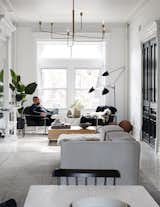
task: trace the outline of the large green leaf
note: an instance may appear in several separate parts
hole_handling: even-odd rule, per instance
[[[18,84],[21,80],[21,79],[20,75],[17,75],[17,82]]]
[[[27,100],[25,99],[24,98],[21,102],[21,105],[22,107]]]
[[[23,112],[24,108],[25,107],[22,107],[18,109],[19,114],[21,114]]]
[[[24,85],[20,83],[18,83],[17,86],[17,91],[21,93],[25,92],[25,85]]]
[[[10,83],[9,86],[12,91],[15,91],[15,86],[14,85]]]
[[[0,93],[3,93],[3,85],[0,85]]]
[[[2,69],[0,72],[0,82],[3,82],[4,76],[4,71]]]
[[[16,84],[17,80],[17,76],[15,72],[13,71],[15,70],[10,69],[11,76],[14,83],[15,82]]]
[[[33,94],[35,91],[37,87],[37,83],[33,82],[33,83],[28,84],[25,89],[25,93],[29,95]]]

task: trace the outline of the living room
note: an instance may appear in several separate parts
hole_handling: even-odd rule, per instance
[[[159,103],[159,49],[160,17],[159,10],[160,2],[156,0],[121,0],[93,1],[89,0],[57,1],[46,0],[45,2],[34,0],[27,1],[21,0],[0,0],[0,131],[0,205],[9,207],[34,206],[68,205],[65,193],[69,196],[70,203],[86,196],[77,192],[86,192],[88,199],[94,200],[95,205],[105,205],[95,202],[102,202],[102,194],[107,206],[160,206],[159,164],[160,138],[159,116],[160,110]],[[79,180],[76,175],[96,175],[94,182],[97,186],[89,188],[85,186],[68,186],[60,188],[56,185],[60,173],[63,178],[68,172],[71,177],[76,174],[75,185]],[[101,181],[96,178],[108,176],[116,178],[113,184],[117,184],[114,189],[110,178],[106,187],[101,189]],[[72,178],[66,181],[62,180],[62,184],[74,184]],[[63,204],[58,197],[58,193],[62,195]],[[85,184],[92,182],[85,179]]]

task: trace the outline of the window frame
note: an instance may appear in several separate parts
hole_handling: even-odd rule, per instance
[[[87,89],[76,88],[76,70],[97,70],[101,71],[103,67],[104,63],[104,57],[103,55],[101,59],[97,58],[97,59],[84,58],[86,59],[74,58],[70,57],[69,59],[61,58],[63,59],[57,58],[59,59],[52,59],[48,58],[44,59],[38,59],[38,67],[39,79],[38,77],[39,83],[38,93],[39,95],[39,90],[46,90],[41,87],[42,75],[41,71],[39,74],[39,70],[46,69],[65,69],[66,71],[67,80],[66,81],[67,84],[66,89],[66,108],[60,108],[60,110],[67,110],[73,103],[76,99],[76,90],[82,90],[86,91]],[[105,104],[106,100],[102,95],[102,99],[100,96],[100,104]],[[95,110],[95,108],[84,108],[84,111]],[[66,88],[52,88],[53,91],[54,90],[60,89],[64,89]],[[104,49],[102,44],[102,50],[104,53]],[[94,86],[96,87],[96,82]],[[49,89],[50,91],[51,89],[51,88]]]
[[[66,101],[65,99],[66,104],[64,105],[66,105],[65,108],[59,108],[62,109],[66,109],[67,107],[67,95],[68,81],[68,77],[67,76],[68,76],[67,72],[67,68],[59,67],[60,68],[56,67],[40,67],[40,87],[38,91],[38,94],[41,94],[42,91],[47,91],[45,90],[49,91],[64,90],[65,90],[66,94]],[[43,70],[58,70],[56,69],[62,70],[66,70],[66,84],[66,88],[42,88],[41,86],[42,80],[42,76]]]
[[[95,85],[89,86],[91,87],[89,88],[77,88],[76,85],[76,71],[79,70],[81,71],[86,70],[90,70],[93,71],[93,70],[97,71],[95,70],[99,71],[98,74],[101,70],[101,68],[99,67],[75,67],[75,82],[74,80],[75,84],[75,88],[74,86],[75,94],[75,100],[76,98],[76,91],[80,91],[84,92],[82,91],[86,92],[88,90],[89,92],[89,89],[93,86],[95,87]],[[96,108],[98,106],[94,106],[96,107],[94,108],[85,107],[85,110],[92,110]],[[102,96],[100,103],[101,101],[102,105],[104,103],[105,105],[104,101],[105,102]],[[104,83],[105,85],[105,80]],[[99,74],[98,75],[99,77]]]
[[[72,65],[65,68],[63,67],[41,67],[40,69],[41,83],[42,81],[42,71],[46,69],[49,70],[59,69],[62,70],[66,70],[66,88],[42,88],[40,83],[39,94],[41,94],[41,92],[46,90],[48,91],[65,90],[66,92],[66,106],[65,108],[61,108],[59,109],[65,110],[69,108],[73,103],[76,99],[76,91],[86,91],[88,89],[89,91],[89,88],[76,88],[76,71],[79,70],[99,70],[99,71],[101,70],[100,67],[77,67]],[[87,110],[91,110],[96,108],[88,108],[88,107],[84,109]],[[103,97],[102,100],[100,101],[103,105]]]

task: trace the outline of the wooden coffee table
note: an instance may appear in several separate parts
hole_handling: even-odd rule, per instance
[[[86,129],[82,129],[81,127],[77,126],[71,126],[71,128],[69,129],[52,129],[50,126],[48,129],[48,139],[51,141],[57,140],[60,135],[63,134],[95,134],[96,132],[96,128],[92,126],[91,126]]]

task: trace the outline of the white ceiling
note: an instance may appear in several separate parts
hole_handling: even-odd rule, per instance
[[[44,21],[65,22],[71,22],[72,0],[10,0],[15,12],[17,22],[35,22],[40,20]],[[84,12],[84,22],[100,22],[103,20],[107,22],[127,22],[131,14],[138,8],[147,0],[75,0],[75,7],[77,18],[78,19],[80,10]]]

